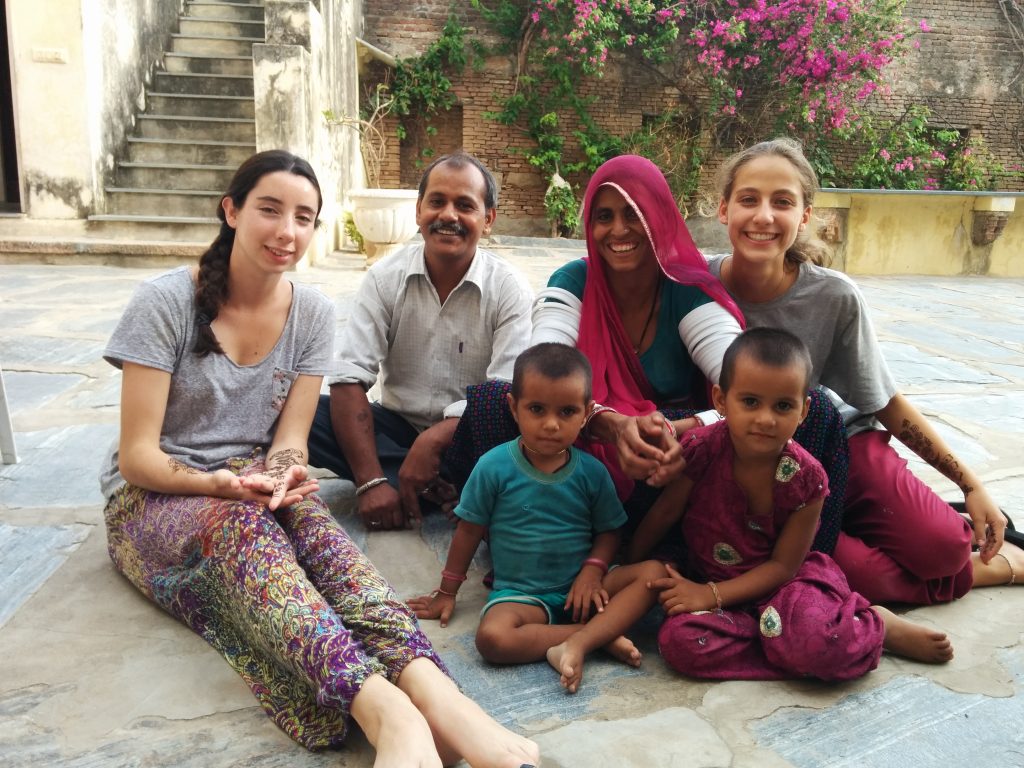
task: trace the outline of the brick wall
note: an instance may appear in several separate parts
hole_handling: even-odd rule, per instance
[[[1024,164],[1020,146],[1024,136],[1024,81],[1009,85],[1022,62],[1022,53],[1015,48],[997,0],[908,0],[906,17],[911,20],[926,19],[933,31],[919,36],[922,45],[893,71],[894,84],[890,95],[876,98],[872,106],[880,111],[898,115],[911,103],[923,103],[932,110],[937,125],[950,125],[980,136],[1003,165]],[[513,64],[507,56],[492,56],[481,72],[469,69],[453,83],[460,109],[430,121],[437,135],[427,136],[423,122],[414,120],[406,126],[409,136],[400,149],[396,146],[384,172],[385,186],[416,186],[426,149],[436,154],[461,147],[479,156],[498,177],[500,188],[498,233],[546,234],[543,197],[547,182],[523,158],[520,150],[532,148],[532,142],[520,132],[483,117],[485,112],[495,109],[499,98],[513,93]],[[586,80],[580,84],[580,95],[598,97],[593,112],[600,125],[615,135],[625,135],[639,128],[644,115],[657,115],[678,103],[680,94],[655,82],[642,70],[612,67],[601,81]],[[448,0],[365,0],[365,34],[369,41],[400,58],[417,55],[438,37],[452,6]],[[488,46],[501,42],[467,3],[460,6],[459,20],[467,29],[467,39],[478,39]],[[713,197],[714,174],[721,158],[708,157],[701,184],[709,200]],[[1020,177],[1003,179],[1000,189],[1021,190],[1024,186]],[[569,180],[581,189],[587,178],[570,174]],[[572,161],[574,149],[569,146],[566,155]]]

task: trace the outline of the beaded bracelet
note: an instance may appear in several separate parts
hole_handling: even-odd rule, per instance
[[[722,611],[722,602],[720,594],[717,586],[715,582],[711,581],[707,582],[707,584],[711,589],[713,593],[716,603],[716,611]]]
[[[584,560],[583,565],[591,565],[600,568],[604,576],[609,572],[609,565],[604,561],[598,558],[591,557]]]
[[[359,496],[371,489],[389,481],[387,477],[376,477],[357,487],[355,492],[356,496]]]
[[[441,573],[442,579],[446,579],[460,583],[465,582],[468,578],[466,574],[460,574],[444,569]]]

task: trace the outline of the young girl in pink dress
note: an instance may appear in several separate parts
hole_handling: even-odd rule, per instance
[[[668,664],[681,673],[702,678],[762,680],[806,676],[829,680],[852,680],[876,668],[882,649],[931,664],[949,661],[954,653],[946,635],[909,622],[852,591],[838,565],[826,554],[809,551],[828,489],[827,477],[820,464],[791,438],[808,410],[811,361],[805,344],[787,331],[764,328],[745,331],[726,350],[719,384],[713,388],[714,405],[726,419],[686,434],[682,446],[686,465],[682,476],[668,487],[640,525],[630,547],[630,560],[641,558],[681,517],[687,555],[683,576],[669,567],[669,577],[651,582],[668,617],[659,632],[659,649]]]
[[[952,451],[934,425],[901,393],[884,360],[865,302],[856,285],[845,274],[820,266],[826,246],[813,237],[812,206],[818,183],[813,169],[796,142],[782,138],[758,143],[728,158],[722,169],[719,220],[727,227],[733,253],[709,264],[739,306],[749,327],[780,327],[797,335],[808,346],[813,364],[812,384],[829,388],[844,418],[849,439],[849,474],[843,498],[842,530],[832,553],[853,588],[873,602],[936,603],[957,599],[974,587],[1015,584],[1024,580],[1024,551],[1006,539],[1007,521],[977,473]],[[893,437],[960,488],[969,523],[910,471],[904,458],[893,449]]]

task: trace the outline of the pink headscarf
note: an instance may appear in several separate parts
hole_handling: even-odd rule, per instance
[[[710,273],[705,259],[694,243],[663,174],[653,162],[637,155],[622,155],[608,160],[591,176],[584,198],[583,224],[586,231],[588,269],[583,296],[578,345],[590,361],[593,369],[593,398],[598,403],[610,406],[620,413],[631,416],[648,414],[655,410],[654,393],[622,323],[607,283],[604,261],[598,254],[590,226],[594,198],[603,186],[610,186],[618,191],[634,209],[645,229],[662,272],[667,278],[681,284],[697,287],[726,309],[744,326],[742,314],[721,283]],[[632,492],[632,481],[621,471],[614,445],[594,444],[589,450],[609,468],[621,499]]]

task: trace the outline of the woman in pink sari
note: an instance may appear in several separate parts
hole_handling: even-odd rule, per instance
[[[626,155],[609,159],[594,173],[585,192],[583,217],[588,255],[556,270],[535,303],[531,344],[550,341],[578,346],[590,360],[594,373],[594,400],[599,404],[592,414],[582,447],[602,460],[609,469],[633,526],[652,504],[662,485],[682,468],[682,455],[677,437],[699,425],[719,420],[717,411],[707,410],[709,386],[717,382],[725,349],[743,328],[742,314],[719,282],[709,273],[705,259],[694,244],[666,180],[655,164],[640,156]],[[491,382],[469,390],[467,405],[447,463],[467,468],[486,450],[516,433],[503,396],[494,395],[505,383]],[[817,405],[796,438],[827,467],[844,464],[846,443],[837,414]],[[816,546],[830,552],[838,531],[838,518],[832,523],[826,509]],[[837,480],[845,487],[845,473]]]

